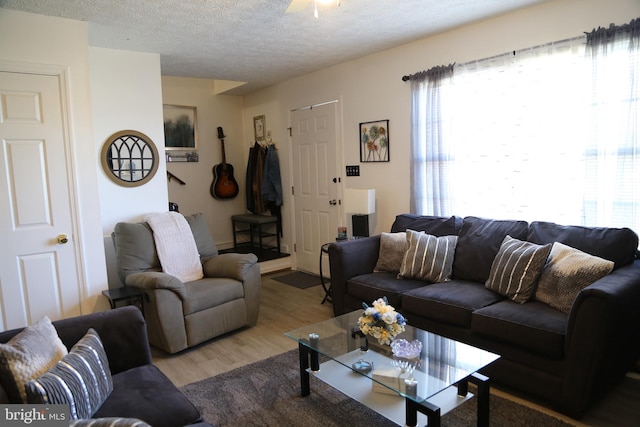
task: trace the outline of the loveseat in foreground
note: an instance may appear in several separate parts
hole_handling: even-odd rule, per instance
[[[191,425],[208,426],[202,419],[200,413],[192,404],[152,362],[145,321],[139,310],[131,305],[113,310],[75,317],[52,322],[62,342],[69,350],[92,328],[98,333],[107,356],[110,371],[112,376],[113,390],[92,417],[93,419],[110,418],[124,418],[141,420],[154,427],[171,427]],[[8,331],[0,332],[0,343],[6,343],[23,329],[15,329]],[[11,401],[0,385],[0,403],[22,403],[19,401]]]
[[[595,228],[559,225],[547,222],[502,221],[472,217],[432,217],[404,214],[396,218],[391,233],[331,244],[328,248],[334,313],[338,315],[362,308],[362,304],[386,296],[391,304],[407,318],[409,324],[498,354],[502,357],[482,371],[495,383],[520,392],[574,418],[580,418],[590,406],[634,367],[640,353],[640,260],[636,260],[638,236],[629,229]],[[456,236],[448,281],[433,281],[411,278],[398,278],[399,271],[373,271],[393,256],[387,251],[392,247],[383,243],[390,237],[406,230],[422,231],[433,236]],[[564,297],[543,298],[537,283],[546,273],[546,280],[572,284],[568,277],[552,277],[555,270],[545,271],[558,248],[573,248],[601,259],[600,264],[609,264],[612,271],[591,283],[568,300]],[[528,298],[485,287],[497,257],[505,263],[516,258],[504,250],[504,245],[514,242],[542,251],[541,273],[536,276]],[[508,281],[510,276],[503,274],[498,277]],[[565,298],[566,311],[560,301]]]

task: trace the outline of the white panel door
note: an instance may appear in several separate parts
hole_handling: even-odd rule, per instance
[[[319,274],[319,258],[321,245],[335,240],[339,219],[337,166],[336,151],[336,102],[292,112],[292,137],[294,186],[296,262],[297,269]]]
[[[9,329],[33,323],[46,315],[53,320],[80,314],[81,292],[72,224],[70,188],[62,110],[61,82],[59,76],[0,72],[0,233],[2,240],[0,247],[0,329]]]

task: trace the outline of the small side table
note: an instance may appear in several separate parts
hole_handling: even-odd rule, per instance
[[[321,284],[325,293],[325,295],[321,303],[322,305],[327,301],[332,302],[331,296],[332,294],[331,287],[331,283],[329,282],[327,287],[323,273],[323,255],[328,254],[328,250],[330,243],[326,243],[321,246],[321,249],[319,261],[319,269]]]
[[[119,301],[126,301],[126,305],[136,305],[141,311],[144,317],[144,309],[143,300],[145,293],[137,288],[125,286],[118,288],[103,290],[102,293],[108,300],[112,309],[116,308]],[[135,301],[132,304],[131,301]]]

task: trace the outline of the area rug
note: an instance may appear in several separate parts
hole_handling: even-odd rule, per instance
[[[320,277],[315,275],[299,271],[296,271],[279,276],[270,278],[277,281],[300,289],[304,289],[321,284]]]
[[[259,362],[245,366],[217,376],[181,387],[182,391],[201,412],[206,421],[216,426],[274,426],[329,427],[358,426],[367,427],[396,425],[382,416],[317,379],[311,378],[311,394],[307,397],[301,397],[297,350],[293,350]],[[551,416],[492,394],[490,404],[491,426],[517,427],[522,426],[566,427],[571,425]],[[476,425],[476,408],[475,399],[471,399],[443,417],[442,427],[464,427]]]

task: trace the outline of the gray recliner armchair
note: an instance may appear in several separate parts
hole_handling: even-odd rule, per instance
[[[158,257],[152,230],[147,223],[116,223],[112,237],[114,242],[118,274],[123,284],[145,290],[144,309],[150,344],[172,354],[242,327],[256,325],[258,314],[261,282],[260,269],[255,254],[219,254],[201,213],[185,217],[193,234],[203,267],[204,278],[184,283],[174,276],[164,273]]]

